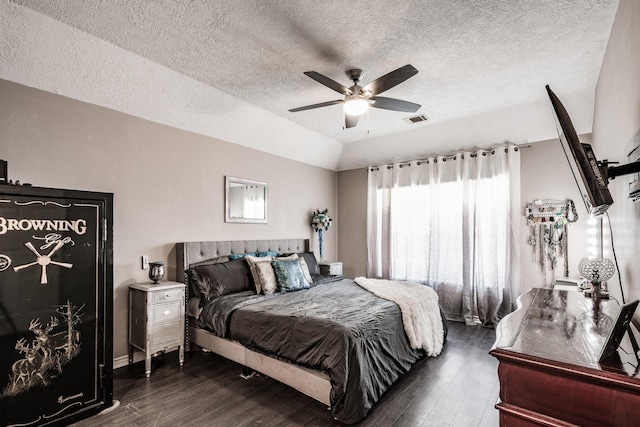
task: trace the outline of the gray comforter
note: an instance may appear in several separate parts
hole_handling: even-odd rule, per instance
[[[235,340],[251,349],[276,356],[307,367],[327,372],[331,381],[331,412],[334,417],[343,423],[355,423],[361,421],[390,385],[401,375],[409,370],[411,366],[424,353],[410,348],[402,323],[400,310],[395,303],[379,298],[359,286],[349,279],[317,285],[308,290],[266,296],[245,292],[220,297],[204,306],[199,318],[200,326],[211,331],[218,336]]]

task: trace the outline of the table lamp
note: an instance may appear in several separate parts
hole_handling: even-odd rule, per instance
[[[609,295],[607,289],[601,284],[613,276],[615,272],[615,267],[613,263],[610,259],[602,258],[589,258],[585,257],[579,262],[578,269],[581,275],[587,279],[591,283],[592,287],[584,291],[585,296],[595,298],[608,299]]]

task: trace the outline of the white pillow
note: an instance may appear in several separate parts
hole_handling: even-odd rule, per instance
[[[271,274],[275,284],[275,274],[270,264],[273,259],[273,256],[257,257],[248,255],[243,258],[247,261],[256,287],[256,293],[258,294],[263,293],[263,280],[271,281],[268,272],[269,271],[260,271],[257,265],[266,263],[271,270]]]
[[[261,285],[261,293],[267,295],[272,294],[278,291],[278,285],[275,273],[270,261],[263,261],[255,264],[254,270],[259,278]]]

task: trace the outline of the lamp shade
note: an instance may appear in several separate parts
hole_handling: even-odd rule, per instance
[[[615,274],[615,267],[613,263],[610,259],[602,258],[589,258],[585,257],[579,262],[578,269],[581,275],[591,282],[595,282],[598,283],[609,279]]]

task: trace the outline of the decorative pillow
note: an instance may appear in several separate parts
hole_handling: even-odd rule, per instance
[[[257,267],[257,264],[262,263],[267,263],[269,268],[272,272],[271,276],[273,276],[273,281],[275,284],[275,277],[270,263],[274,258],[271,256],[257,257],[248,255],[243,258],[247,261],[255,284],[256,292],[258,294],[262,293],[262,278],[260,272]]]
[[[244,260],[239,259],[221,263],[197,266],[185,271],[189,276],[192,288],[196,288],[200,295],[201,299],[208,300],[232,293],[253,289],[254,285],[248,265]]]
[[[234,260],[241,259],[247,256],[257,256],[257,252],[248,252],[250,253],[232,254],[228,255],[228,257],[230,260]]]
[[[296,259],[300,260],[300,264],[304,275],[305,275],[305,278],[309,284],[313,284],[313,281],[309,272],[308,268],[304,259],[299,257],[298,254],[294,253],[292,254],[284,255],[276,258],[276,260],[292,260]]]
[[[200,298],[193,297],[189,299],[189,301],[187,305],[186,314],[189,316],[194,317],[197,319],[202,311],[201,302]]]
[[[288,261],[294,259],[299,259],[301,258],[297,255],[299,254],[288,254],[284,255],[280,255],[280,256],[275,258],[276,260],[281,261]],[[305,273],[305,280],[307,277],[307,275]],[[302,264],[300,264],[300,267],[302,267]],[[302,271],[304,274],[304,269]],[[308,279],[306,280],[308,281],[310,280]]]
[[[272,294],[278,291],[278,283],[271,262],[258,262],[255,266],[256,273],[259,277],[261,284],[261,293],[267,295]]]
[[[287,292],[296,291],[310,288],[309,282],[305,279],[304,274],[300,265],[300,259],[292,259],[290,260],[276,260],[271,262],[271,264],[275,273],[276,279],[281,292]]]
[[[214,264],[227,262],[230,260],[228,256],[221,256],[219,257],[210,259],[191,264],[190,265],[191,269],[192,268],[197,266]]]
[[[258,252],[257,255],[259,257],[263,257],[270,256],[275,257],[279,254],[275,251],[266,251],[264,252]]]
[[[300,258],[305,260],[307,266],[310,274],[310,276],[316,276],[321,274],[317,260],[313,252],[303,252],[298,254]]]
[[[307,264],[304,258],[300,257],[299,259],[302,270],[305,277],[305,278],[309,284],[313,283],[312,275],[311,277],[310,272]]]
[[[189,287],[189,296],[200,299],[201,295],[200,291],[194,280],[192,280],[192,274],[189,272],[192,270],[186,270],[185,273],[187,274]],[[191,269],[198,266],[208,265],[226,262],[230,261],[227,256],[222,256],[220,257],[214,258],[190,264]]]
[[[198,299],[202,298],[201,292],[196,283],[196,280],[192,271],[192,269],[184,270],[187,277],[187,281],[189,288],[189,296],[194,298],[198,298]]]

